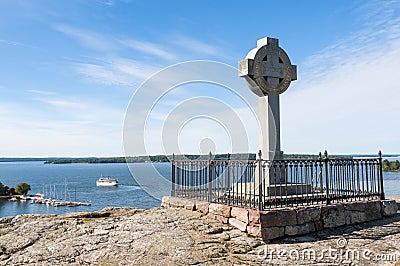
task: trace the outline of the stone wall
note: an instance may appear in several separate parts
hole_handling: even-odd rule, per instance
[[[184,208],[194,211],[198,211],[210,218],[216,219],[225,224],[229,224],[250,235],[260,237],[265,241],[285,236],[293,236],[306,234],[325,229],[365,222],[396,214],[398,208],[395,200],[379,200],[360,202],[345,202],[339,204],[297,207],[298,208],[282,208],[264,211],[260,211],[246,208],[234,207],[222,204],[214,203],[210,203],[202,201],[167,196],[162,198],[162,206],[166,208]]]

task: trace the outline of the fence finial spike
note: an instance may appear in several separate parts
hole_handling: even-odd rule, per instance
[[[324,152],[324,157],[327,158],[328,158],[328,153],[326,149]]]
[[[231,154],[229,152],[227,155],[227,159],[230,160],[230,158]]]
[[[175,154],[173,152],[172,157],[173,162],[175,159]]]
[[[262,151],[260,150],[259,149],[258,156],[260,160],[262,156]]]
[[[322,154],[323,153],[319,152],[319,156],[318,154],[320,160],[322,160]]]
[[[380,149],[378,153],[379,158],[382,158],[382,153]]]
[[[213,159],[212,158],[212,154],[210,150],[209,155],[209,160]]]

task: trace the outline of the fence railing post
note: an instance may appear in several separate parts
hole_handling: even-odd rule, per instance
[[[212,158],[212,154],[210,151],[209,155],[209,159],[208,163],[209,167],[208,176],[208,202],[211,202],[212,200],[212,182],[213,166]]]
[[[230,167],[231,169],[230,164],[230,156],[231,156],[229,152],[227,155],[227,179],[226,188],[228,188],[228,199],[227,203],[230,204],[231,204],[231,189],[230,191],[231,184]]]
[[[323,176],[322,172],[323,166],[323,161],[322,154],[320,151],[318,157],[319,163],[319,167],[318,180],[319,178],[318,182],[320,183],[320,190],[322,194],[323,191]]]
[[[330,191],[330,186],[329,181],[330,183],[329,172],[329,162],[328,153],[326,149],[324,153],[325,172],[326,192],[326,203],[329,205],[331,203],[330,194],[329,189]]]
[[[259,150],[258,155],[258,192],[258,208],[259,210],[263,210],[263,191],[262,187],[263,183],[263,179],[262,162],[262,152],[263,151]]]
[[[381,200],[385,200],[384,188],[383,183],[383,178],[382,161],[382,153],[380,149],[378,153],[379,159],[379,184],[380,196]]]
[[[175,196],[176,192],[175,194],[175,184],[176,180],[175,173],[175,156],[173,153],[172,158],[172,181],[171,196]]]

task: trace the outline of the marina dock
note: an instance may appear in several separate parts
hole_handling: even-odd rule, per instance
[[[83,206],[90,206],[91,204],[92,203],[73,201],[62,200],[52,199],[43,198],[31,197],[27,197],[27,200],[31,200],[31,203],[38,204],[44,204],[50,206],[58,207],[59,206],[66,206],[70,207]]]
[[[81,206],[91,206],[91,203],[89,202],[70,201],[59,199],[46,198],[41,194],[36,194],[36,196],[26,196],[26,197],[18,195],[3,197],[4,198],[8,199],[8,201],[16,201],[25,202],[31,204],[41,204],[49,206],[55,206],[53,207],[64,206],[72,207]]]

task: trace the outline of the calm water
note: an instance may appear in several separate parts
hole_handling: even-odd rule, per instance
[[[57,214],[75,211],[90,211],[99,210],[106,207],[130,206],[141,208],[148,208],[155,207],[160,205],[160,200],[149,195],[146,191],[157,191],[158,197],[170,194],[170,186],[160,181],[158,176],[154,175],[153,166],[157,169],[158,173],[170,180],[171,173],[171,167],[169,163],[157,163],[153,164],[145,163],[137,163],[130,166],[134,168],[135,177],[145,185],[142,189],[132,176],[126,164],[74,164],[48,165],[41,162],[12,162],[0,163],[0,182],[11,187],[15,187],[17,183],[24,182],[30,184],[31,188],[30,194],[40,193],[51,194],[55,193],[58,198],[63,198],[64,194],[65,180],[67,184],[67,200],[74,200],[76,193],[76,200],[83,202],[91,202],[92,206],[64,207],[57,207],[24,203],[20,202],[10,202],[0,199],[0,217],[10,216],[29,213]],[[384,173],[384,184],[386,196],[400,196],[400,172],[394,173]],[[120,185],[117,187],[97,187],[95,183],[101,175],[119,179]]]
[[[161,205],[159,200],[154,198],[148,194],[140,187],[132,176],[126,164],[69,164],[51,165],[40,162],[9,162],[5,163],[0,163],[0,182],[8,186],[15,187],[17,183],[24,182],[30,184],[31,190],[28,194],[43,193],[47,195],[52,195],[56,194],[57,198],[64,198],[65,182],[67,185],[67,200],[74,200],[76,195],[76,200],[83,202],[91,202],[92,206],[64,207],[66,206],[57,207],[19,202],[10,202],[0,199],[0,217],[10,216],[28,213],[57,214],[75,211],[90,211],[99,210],[106,207],[130,206],[141,208],[149,208]],[[150,171],[154,166],[162,176],[170,178],[171,172],[171,167],[169,163],[157,163],[153,164],[143,163],[139,163],[132,165],[135,169],[134,173],[140,178],[146,177],[153,186],[156,186],[151,189],[158,189],[161,195],[166,195],[170,193],[170,188],[163,187],[157,188],[158,182],[151,182],[153,171]],[[119,187],[96,187],[96,181],[101,175],[119,179]]]

